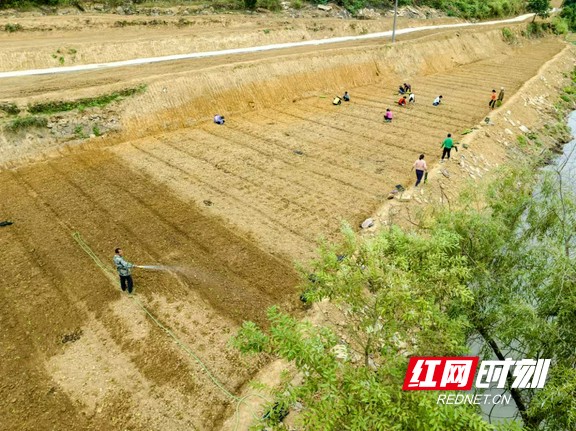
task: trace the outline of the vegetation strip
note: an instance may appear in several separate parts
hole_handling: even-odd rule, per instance
[[[70,101],[57,101],[36,103],[28,106],[28,112],[35,114],[50,114],[69,111],[76,109],[82,110],[89,107],[103,107],[115,101],[138,94],[143,93],[146,88],[145,84],[140,86],[121,90],[108,94],[92,98],[87,98]]]

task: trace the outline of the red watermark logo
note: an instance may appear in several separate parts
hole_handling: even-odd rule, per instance
[[[411,357],[403,386],[403,390],[471,390],[475,372],[479,361],[479,357]]]
[[[545,383],[551,360],[547,359],[530,359],[514,360],[510,358],[503,360],[494,360],[482,361],[478,367],[479,357],[411,357],[409,363],[402,390],[462,390],[466,391],[472,389],[475,373],[476,377],[475,388],[486,389],[491,387],[501,389],[505,388],[507,380],[511,377],[511,388],[543,388]]]

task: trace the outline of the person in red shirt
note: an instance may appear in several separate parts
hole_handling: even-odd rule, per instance
[[[489,103],[489,107],[492,109],[494,109],[496,103],[497,97],[496,90],[494,89],[492,90],[491,99]]]
[[[407,102],[405,95],[404,97],[403,95],[399,101],[398,100],[398,105],[402,106],[406,106]]]

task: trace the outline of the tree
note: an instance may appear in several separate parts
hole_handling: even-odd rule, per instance
[[[576,416],[576,372],[574,365],[576,341],[572,335],[576,328],[573,317],[576,312],[576,259],[574,251],[576,244],[576,200],[566,185],[560,170],[545,174],[537,186],[530,168],[521,172],[508,172],[503,176],[505,180],[491,188],[486,211],[467,210],[440,214],[440,225],[451,225],[461,239],[460,247],[464,255],[470,258],[473,283],[468,284],[474,296],[473,306],[466,309],[468,320],[493,356],[502,360],[506,357],[552,359],[548,384],[542,390],[509,388],[524,423],[528,429],[564,430],[572,429]]]
[[[527,0],[527,10],[535,14],[533,21],[535,20],[536,16],[543,18],[549,17],[550,4],[550,0]]]
[[[274,308],[269,311],[271,326],[267,332],[246,322],[234,342],[244,352],[266,352],[293,362],[302,376],[302,382],[294,385],[287,380],[275,394],[284,410],[298,401],[304,406],[299,418],[306,429],[359,430],[496,429],[482,420],[478,412],[470,407],[437,405],[432,394],[400,391],[409,355],[444,356],[465,354],[467,340],[475,336],[482,341],[486,358],[552,359],[549,377],[544,389],[513,389],[509,378],[508,386],[526,430],[572,430],[576,421],[576,370],[574,366],[576,346],[576,241],[576,199],[566,185],[562,169],[546,174],[538,184],[534,176],[535,166],[528,166],[521,170],[503,172],[500,180],[489,188],[484,198],[477,201],[475,195],[457,209],[440,209],[422,219],[419,231],[409,233],[392,226],[372,239],[357,238],[349,228],[344,228],[345,240],[342,246],[324,246],[307,284],[305,299],[316,304],[329,297],[328,313],[331,322],[317,327],[298,321]],[[516,429],[520,426],[513,422],[498,425],[497,429]]]
[[[287,382],[275,393],[279,408],[273,409],[271,416],[298,401],[305,407],[299,418],[305,429],[340,430],[420,430],[439,429],[462,430],[490,430],[495,428],[484,422],[475,407],[436,404],[437,393],[401,391],[409,355],[438,356],[460,355],[467,352],[466,341],[469,328],[465,315],[454,312],[471,305],[472,295],[466,285],[470,272],[458,246],[460,238],[447,230],[438,230],[428,236],[416,235],[392,228],[371,239],[359,239],[349,227],[344,227],[345,241],[341,247],[324,246],[308,282],[306,301],[317,302],[329,297],[331,304],[332,324],[315,327],[305,322],[300,322],[274,308],[269,310],[270,329],[266,332],[247,321],[234,342],[243,352],[266,352],[293,362],[304,379],[298,386]]]

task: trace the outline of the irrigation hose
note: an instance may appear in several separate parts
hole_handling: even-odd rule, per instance
[[[196,354],[185,344],[168,328],[164,325],[148,310],[144,304],[132,295],[130,298],[149,316],[156,325],[169,335],[180,348],[191,357],[192,357],[208,376],[215,386],[225,395],[236,402],[235,417],[236,417],[234,430],[237,431],[239,424],[239,413],[240,405],[244,403],[246,399],[253,397],[257,397],[262,399],[267,402],[271,402],[267,399],[259,394],[249,394],[243,397],[239,397],[229,392],[217,378],[212,374],[208,368]],[[82,238],[79,232],[75,232],[71,235],[85,253],[94,261],[99,268],[109,275],[113,275],[115,272],[100,259]],[[253,414],[255,418],[257,417]]]

